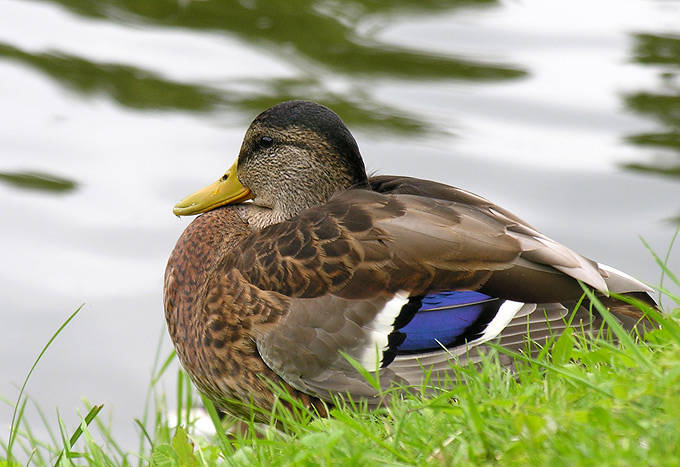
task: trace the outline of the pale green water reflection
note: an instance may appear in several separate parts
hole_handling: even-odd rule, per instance
[[[251,1],[205,0],[193,2],[163,1],[107,1],[87,2],[62,0],[53,2],[78,14],[102,20],[156,27],[218,31],[280,56],[299,70],[300,77],[269,79],[265,69],[258,80],[246,80],[250,89],[243,89],[243,80],[229,80],[220,84],[220,88],[201,83],[182,83],[165,78],[152,71],[119,63],[95,62],[62,52],[31,53],[8,44],[0,44],[0,58],[17,61],[46,74],[71,90],[87,95],[106,94],[120,105],[136,109],[192,112],[239,111],[252,115],[271,105],[303,95],[332,107],[351,125],[408,134],[418,134],[437,130],[432,122],[420,119],[415,115],[380,104],[361,91],[361,81],[393,79],[419,81],[442,80],[491,81],[523,77],[525,72],[517,67],[411,50],[379,42],[356,29],[372,17],[379,24],[384,24],[393,16],[405,17],[451,11],[474,3],[490,4],[494,1],[392,2],[388,5],[373,1],[331,2],[303,1]],[[330,73],[345,75],[352,80],[347,92],[334,92],[325,85]],[[215,57],[226,60],[230,57]]]
[[[654,119],[662,128],[658,131],[628,135],[627,140],[633,144],[666,152],[657,157],[658,161],[632,163],[624,165],[629,169],[652,172],[676,177],[680,177],[680,36],[671,34],[666,35],[636,34],[633,36],[635,43],[635,49],[633,53],[633,60],[644,65],[660,66],[659,76],[660,86],[658,91],[648,91],[625,95],[624,100],[627,108],[637,113]]]
[[[57,193],[66,193],[76,189],[78,185],[75,181],[54,175],[45,173],[31,172],[0,172],[0,181],[18,188],[43,191]]]
[[[383,24],[392,17],[404,18],[450,12],[463,6],[493,4],[494,0],[454,1],[407,1],[387,2],[364,0],[326,2],[313,0],[271,1],[243,0],[208,0],[194,1],[158,0],[141,2],[133,0],[121,1],[103,0],[95,2],[62,0],[53,2],[81,15],[115,21],[130,22],[167,28],[181,28],[217,31],[233,35],[255,46],[277,51],[314,75],[313,66],[322,66],[329,71],[370,78],[443,79],[493,80],[520,76],[524,73],[515,68],[418,52],[377,42],[358,30],[358,26],[373,18]]]
[[[0,44],[0,59],[18,62],[46,75],[70,90],[81,94],[83,98],[98,94],[105,94],[121,106],[139,110],[151,110],[193,112],[206,112],[214,110],[218,104],[225,103],[224,98],[219,91],[205,86],[174,82],[164,79],[153,72],[121,64],[98,63],[68,54],[55,52],[37,53],[30,53],[8,44]]]

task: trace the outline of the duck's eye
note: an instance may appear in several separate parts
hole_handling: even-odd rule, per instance
[[[274,141],[272,137],[268,136],[262,136],[259,141],[259,146],[264,149],[270,148],[273,144]]]

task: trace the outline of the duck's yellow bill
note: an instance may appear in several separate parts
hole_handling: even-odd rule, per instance
[[[237,162],[235,162],[222,178],[210,185],[190,195],[175,205],[173,209],[173,213],[178,216],[194,215],[208,211],[224,205],[236,203],[253,198],[251,191],[240,183],[237,176]]]

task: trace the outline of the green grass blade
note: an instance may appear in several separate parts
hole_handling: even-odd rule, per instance
[[[209,399],[202,395],[201,394],[201,398],[205,407],[214,426],[219,440],[222,447],[222,451],[225,457],[233,452],[231,445],[228,440],[223,426],[217,410],[214,405]]]
[[[27,384],[32,374],[40,360],[52,343],[63,330],[75,317],[81,310],[84,305],[81,305],[76,311],[71,314],[68,318],[58,329],[52,336],[39,354],[28,373],[21,387],[15,406],[10,426],[10,433],[7,448],[7,457],[8,461],[12,461],[13,459],[11,451],[15,440],[18,420],[17,417],[17,410],[19,406]]]
[[[100,404],[102,405],[93,406],[85,417],[82,422],[74,432],[68,439],[68,444],[64,443],[66,448],[60,454],[55,463],[55,466],[60,464],[62,457],[66,452],[67,456],[70,451],[70,449],[78,440],[83,434],[83,428],[88,426],[97,416],[102,409],[104,404]]]
[[[84,420],[86,426],[89,426],[90,424],[97,416],[102,409],[104,405],[100,403],[100,405],[93,406],[85,417]],[[83,434],[82,425],[81,424],[75,431],[69,439],[69,443],[72,447]]]
[[[183,383],[184,376],[184,372],[180,370],[177,374],[176,392],[177,396],[176,405],[175,412],[176,410],[176,423],[175,430],[181,426],[182,426],[183,407],[184,391],[185,386]],[[188,426],[188,419],[186,425],[184,426]]]
[[[365,368],[356,360],[344,352],[340,351],[341,356],[347,360],[361,375],[376,391],[381,392],[381,387],[379,379],[379,369],[372,373]]]
[[[106,442],[106,445],[109,451],[114,450],[123,460],[126,456],[124,449],[120,445],[113,437],[111,433],[111,424],[110,420],[108,426],[102,421],[98,418],[94,418],[94,422],[99,430],[100,433],[104,438]],[[86,407],[90,412],[94,407],[85,400],[84,402]]]
[[[151,386],[155,386],[161,378],[170,365],[174,362],[176,356],[176,352],[174,349],[168,356],[158,370],[156,370],[156,362],[152,371],[153,378],[152,379]],[[157,354],[155,360],[157,363],[159,357],[159,353],[161,349],[162,339],[161,339],[157,350]]]
[[[51,441],[54,445],[58,444],[57,438],[53,430],[50,426],[50,424],[46,415],[37,402],[31,399],[34,407],[36,409],[44,427],[46,428]],[[21,419],[21,417],[18,418]]]
[[[370,439],[402,462],[411,464],[412,459],[401,450],[384,441],[381,436],[369,430],[367,426],[352,418],[347,412],[341,411],[333,411],[333,417],[357,433]]]
[[[642,352],[629,333],[624,329],[616,318],[612,316],[611,312],[605,307],[597,297],[595,293],[582,283],[579,283],[590,301],[619,340],[620,345],[626,348],[635,359],[641,364],[645,366],[656,373],[654,366]]]
[[[678,235],[680,231],[680,223],[673,236],[665,257],[663,260],[651,247],[645,240],[641,238],[643,244],[653,257],[655,261],[662,271],[662,275],[660,281],[660,285],[663,285],[663,281],[666,276],[670,278],[676,285],[680,287],[680,281],[674,273],[668,268],[668,264],[670,253]]]
[[[572,380],[597,392],[608,397],[614,398],[614,396],[611,392],[607,391],[575,373],[560,367],[510,350],[496,344],[486,344],[502,353],[503,353],[517,360],[525,362],[561,375],[570,380]]]

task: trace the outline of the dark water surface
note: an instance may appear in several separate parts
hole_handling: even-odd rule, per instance
[[[54,423],[56,406],[72,428],[83,397],[112,411],[114,432],[130,442],[137,434],[132,418],[141,416],[157,344],[163,335],[163,355],[170,353],[161,304],[162,278],[167,257],[188,220],[175,218],[170,211],[176,201],[220,176],[234,161],[245,129],[252,118],[271,104],[292,98],[317,100],[335,109],[355,133],[369,170],[429,178],[469,189],[504,205],[559,241],[594,259],[624,270],[649,283],[658,285],[662,274],[639,237],[665,256],[680,215],[680,5],[677,1],[586,0],[468,1],[382,1],[134,0],[3,0],[0,4],[0,191],[2,211],[0,238],[0,396],[14,401],[23,378],[44,344],[69,314],[85,302],[84,308],[44,357],[27,389]],[[679,246],[670,253],[670,268],[680,274]],[[1,405],[0,424],[8,427],[12,408]]]

